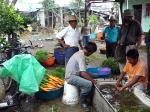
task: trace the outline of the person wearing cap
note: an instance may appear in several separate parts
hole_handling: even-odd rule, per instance
[[[55,36],[57,37],[60,44],[66,49],[65,56],[65,62],[67,63],[70,58],[75,52],[79,51],[78,45],[79,47],[79,44],[82,50],[81,37],[80,39],[81,35],[77,27],[77,20],[76,16],[72,15],[70,15],[68,19],[69,25],[69,26],[65,28]]]
[[[139,47],[141,43],[142,34],[143,34],[142,30],[141,25],[138,21],[134,20],[133,19],[133,11],[130,9],[126,9],[128,10],[124,10],[123,17],[123,21],[122,26],[121,26],[119,35],[118,44],[116,50],[116,56],[115,56],[117,60],[119,63],[120,71],[122,71],[122,69],[124,66],[126,62],[126,57],[125,55],[128,50],[136,48],[140,48]]]
[[[149,31],[146,37],[145,36],[145,40],[147,51],[147,60],[148,74],[148,80],[147,89],[147,93],[150,97],[150,29]]]
[[[109,26],[106,27],[103,32],[103,38],[105,39],[106,45],[106,56],[107,58],[112,57],[114,57],[115,51],[117,44],[118,37],[119,31],[119,27],[116,26],[116,21],[115,17],[111,16],[109,20]]]

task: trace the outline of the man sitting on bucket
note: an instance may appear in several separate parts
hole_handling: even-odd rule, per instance
[[[135,89],[134,88],[138,89],[142,91],[145,91],[146,90],[147,80],[147,68],[145,63],[140,59],[139,58],[139,54],[137,50],[138,49],[132,49],[128,51],[126,55],[127,57],[127,61],[125,66],[118,80],[117,79],[116,87],[119,92],[120,90],[120,92],[130,88],[131,88]],[[125,78],[126,74],[128,78],[127,83],[126,83],[123,85],[122,86],[121,81]]]
[[[86,69],[85,56],[89,56],[95,52],[97,51],[97,47],[95,43],[91,42],[89,42],[84,48],[84,49],[77,52],[71,57],[66,66],[65,81],[66,79],[67,83],[75,86],[80,89],[81,93],[80,92],[81,107],[85,109],[86,111],[90,111],[90,105],[93,94],[92,96],[92,88],[93,84],[96,84],[96,80],[95,80],[91,77],[89,73],[86,72]]]

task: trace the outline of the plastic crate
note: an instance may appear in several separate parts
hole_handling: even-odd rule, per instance
[[[39,92],[35,93],[35,97],[38,99],[43,100],[52,100],[57,98],[63,95],[63,93],[64,87],[62,87],[60,88],[54,89],[47,92],[41,91],[37,91]]]

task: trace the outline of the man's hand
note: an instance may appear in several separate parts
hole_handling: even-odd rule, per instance
[[[122,87],[117,87],[117,90],[120,92],[124,91],[124,88]]]
[[[122,87],[122,86],[118,80],[115,85],[116,88],[121,87]]]
[[[65,48],[69,48],[71,46],[64,44],[63,47]]]
[[[93,79],[91,82],[94,84],[97,84],[97,81]]]
[[[122,44],[121,40],[118,40],[118,44],[121,45]]]

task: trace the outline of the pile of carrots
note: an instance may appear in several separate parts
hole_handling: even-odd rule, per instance
[[[64,83],[64,80],[63,80],[58,77],[54,76],[50,74],[46,74],[43,79],[40,85],[40,88],[41,90],[46,92],[50,90],[63,87]]]

